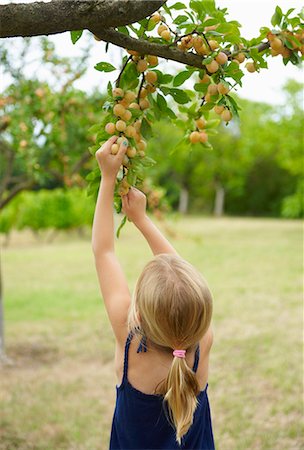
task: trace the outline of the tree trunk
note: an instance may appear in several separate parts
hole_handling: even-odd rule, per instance
[[[215,195],[214,214],[217,218],[223,215],[224,211],[224,209],[225,191],[221,183],[216,183],[216,188],[215,186],[216,191]]]
[[[8,364],[10,365],[14,362],[5,355],[4,331],[4,318],[3,297],[3,286],[2,282],[1,263],[1,246],[0,248],[0,365]]]
[[[188,210],[189,196],[189,190],[184,187],[183,186],[180,192],[179,202],[178,211],[182,214],[186,214]]]

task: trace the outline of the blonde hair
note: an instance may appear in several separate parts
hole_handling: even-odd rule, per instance
[[[177,349],[190,350],[194,349],[209,327],[212,314],[212,295],[204,278],[191,264],[174,254],[159,254],[146,265],[137,282],[128,317],[128,328],[138,334],[138,330],[150,340],[157,347],[167,350]],[[180,445],[182,436],[187,432],[193,422],[193,417],[198,403],[197,396],[200,392],[200,388],[194,372],[188,365],[185,358],[174,357],[167,378],[161,382],[158,392],[164,396],[164,400],[167,404],[171,421],[176,431],[176,440]]]

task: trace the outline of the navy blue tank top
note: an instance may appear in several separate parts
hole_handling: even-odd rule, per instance
[[[167,450],[178,449],[190,449],[215,450],[213,435],[210,408],[207,392],[208,382],[205,388],[197,395],[198,403],[197,409],[195,410],[193,422],[187,433],[182,437],[181,446],[177,442],[174,428],[167,418],[168,414],[168,410],[164,411],[166,404],[163,400],[163,395],[146,394],[133,387],[129,382],[127,377],[128,365],[128,356],[130,344],[134,333],[130,332],[127,338],[125,346],[123,378],[120,386],[116,386],[116,402],[112,424],[110,440],[110,450],[114,450],[121,449],[126,450],[131,449],[146,450],[163,449]],[[196,372],[198,366],[199,356],[199,344],[196,349],[194,365],[192,370]],[[146,347],[141,343],[137,351],[146,351]]]

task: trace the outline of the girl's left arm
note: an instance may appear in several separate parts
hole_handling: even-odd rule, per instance
[[[109,318],[115,335],[118,342],[124,343],[127,323],[126,323],[128,311],[130,303],[130,294],[125,276],[115,254],[114,243],[113,199],[116,176],[127,148],[128,143],[122,143],[116,156],[111,154],[111,147],[116,140],[118,136],[113,136],[97,151],[95,155],[102,173],[102,178],[98,194],[95,210],[92,228],[92,249],[95,259],[95,263],[101,291]]]

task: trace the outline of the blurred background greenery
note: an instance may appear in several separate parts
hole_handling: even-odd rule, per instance
[[[76,89],[73,82],[86,72],[86,53],[80,58],[59,57],[50,41],[41,38],[39,48],[33,48],[32,40],[25,39],[17,48],[1,42],[1,62],[12,81],[0,95],[0,227],[2,270],[0,292],[5,301],[6,352],[14,364],[1,368],[0,449],[107,449],[115,397],[115,381],[113,375],[114,338],[100,297],[90,244],[90,234],[95,204],[93,196],[87,196],[85,178],[97,164],[87,149],[95,139],[87,130],[102,118],[105,90],[89,93]],[[150,206],[160,227],[181,253],[202,271],[211,285],[215,299],[214,317],[215,343],[210,365],[210,397],[217,448],[223,449],[301,449],[304,445],[301,427],[301,354],[300,337],[301,253],[303,205],[303,137],[302,84],[290,79],[284,87],[285,102],[280,106],[241,99],[240,121],[235,120],[227,127],[221,126],[219,134],[211,137],[213,149],[202,149],[199,144],[191,146],[181,143],[184,133],[163,119],[155,125],[153,138],[148,142],[147,153],[158,163],[148,171],[146,187]],[[141,269],[151,255],[130,223],[122,233],[117,249],[132,288]],[[34,72],[27,73],[25,65],[32,55],[48,73],[42,82]]]

